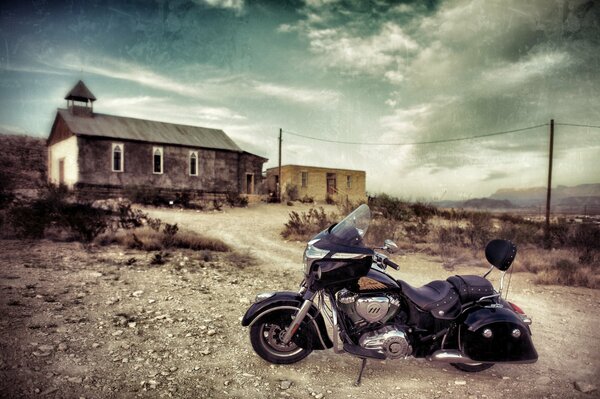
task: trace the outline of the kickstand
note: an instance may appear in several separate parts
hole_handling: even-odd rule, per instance
[[[359,372],[358,377],[355,383],[355,386],[360,386],[362,378],[363,373],[367,362],[367,358],[362,358],[362,360]]]

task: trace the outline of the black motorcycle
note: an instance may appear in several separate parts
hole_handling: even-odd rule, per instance
[[[242,325],[250,327],[250,340],[255,352],[269,363],[290,364],[302,360],[314,350],[334,349],[336,353],[346,352],[362,359],[357,385],[361,379],[367,359],[396,359],[410,356],[448,363],[465,372],[477,372],[490,368],[496,363],[533,363],[539,358],[532,342],[530,327],[531,321],[518,306],[501,298],[504,276],[514,260],[517,250],[515,244],[505,240],[493,240],[486,246],[485,255],[492,266],[484,276],[464,275],[452,276],[445,281],[437,280],[416,288],[385,273],[388,266],[398,270],[399,266],[384,255],[364,245],[363,239],[372,217],[368,205],[361,205],[341,222],[330,227],[309,241],[304,253],[304,279],[298,292],[260,293],[243,318]],[[501,271],[500,290],[496,291],[486,277],[496,267]],[[399,247],[387,239],[384,246],[378,249],[394,253]],[[333,329],[332,340],[329,336],[323,315],[327,318]]]

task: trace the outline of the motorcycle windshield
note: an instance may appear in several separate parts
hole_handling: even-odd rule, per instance
[[[362,246],[362,240],[368,229],[371,219],[371,213],[369,208],[365,203],[356,209],[340,222],[331,229],[330,234],[331,240],[337,244],[349,246]]]

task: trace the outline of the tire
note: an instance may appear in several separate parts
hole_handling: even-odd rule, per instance
[[[469,372],[480,372],[488,369],[495,365],[493,364],[495,363],[450,363],[452,366],[462,371]]]
[[[263,318],[257,321],[251,326],[250,333],[250,338],[253,349],[261,358],[271,363],[278,364],[290,364],[298,362],[308,356],[313,350],[300,347],[297,343],[297,336],[303,333],[302,328],[299,329],[294,338],[287,345],[283,345],[281,341],[286,329],[292,321],[290,312],[281,312],[275,317]]]

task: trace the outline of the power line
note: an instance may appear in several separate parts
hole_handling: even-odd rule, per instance
[[[513,133],[530,130],[546,126],[548,126],[548,123],[538,125],[510,130],[465,137],[446,139],[428,141],[407,143],[384,143],[362,142],[341,141],[318,138],[304,135],[287,130],[283,130],[284,133],[299,137],[317,141],[340,144],[376,146],[398,146],[419,145],[434,144],[470,140],[480,138],[495,136]]]
[[[600,129],[600,126],[596,125],[579,124],[569,123],[555,123],[555,125],[562,126],[566,126],[581,127],[596,128]]]

